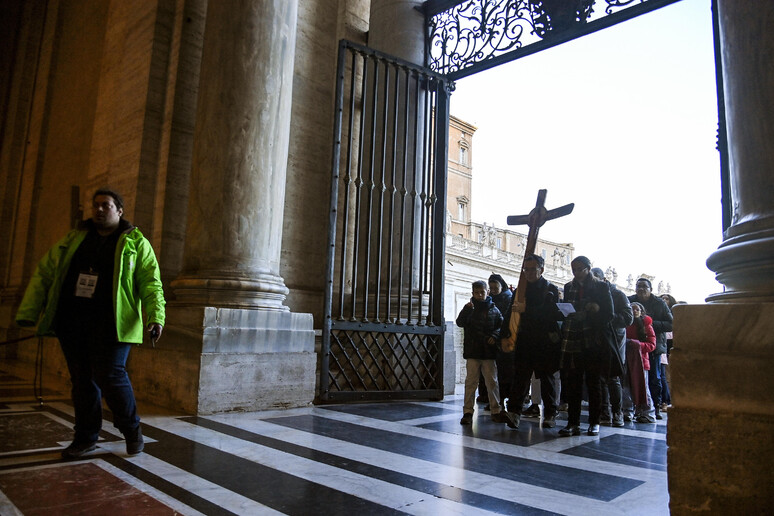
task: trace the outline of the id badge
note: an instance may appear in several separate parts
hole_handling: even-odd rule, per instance
[[[95,292],[98,276],[97,274],[83,272],[79,274],[76,285],[75,294],[76,297],[87,298],[92,298]]]

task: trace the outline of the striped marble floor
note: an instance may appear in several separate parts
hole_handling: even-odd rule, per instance
[[[146,443],[145,453],[129,458],[121,435],[106,419],[98,448],[79,460],[62,461],[59,450],[70,442],[74,414],[66,394],[44,390],[42,404],[35,403],[30,380],[3,372],[0,365],[0,515],[55,515],[280,514],[465,514],[667,514],[666,419],[656,424],[632,424],[620,429],[603,426],[598,437],[557,438],[557,429],[542,429],[538,419],[523,419],[519,431],[491,422],[480,404],[471,427],[460,426],[462,396],[449,396],[442,402],[399,402],[320,406],[289,410],[196,417],[141,414]]]

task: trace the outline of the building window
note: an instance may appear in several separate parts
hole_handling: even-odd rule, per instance
[[[465,203],[459,201],[458,206],[458,220],[462,221],[466,220],[465,215]]]
[[[496,246],[498,249],[502,249],[502,238],[500,237],[498,237],[496,242]]]
[[[546,249],[543,249],[541,252],[541,256],[543,259],[545,261],[547,257],[547,253]]]
[[[459,162],[463,165],[468,165],[468,150],[465,146],[460,146],[459,157]]]

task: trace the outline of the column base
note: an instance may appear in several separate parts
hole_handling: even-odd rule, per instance
[[[315,392],[316,355],[314,349],[313,315],[268,310],[170,306],[167,310],[168,325],[156,349],[145,346],[132,352],[132,378],[137,396],[160,406],[200,415],[237,411],[253,411],[306,406],[312,402]]]
[[[774,451],[774,377],[771,373],[774,363],[774,303],[720,303],[704,305],[678,305],[674,307],[674,349],[670,357],[672,406],[669,411],[667,441],[670,508],[672,514],[692,514],[703,511],[709,514],[735,513],[754,514],[767,513],[774,502],[774,472],[770,465]]]
[[[210,306],[238,309],[248,308],[286,312],[290,310],[283,303],[289,291],[285,285],[283,278],[270,274],[256,274],[249,279],[245,278],[216,278],[182,277],[174,280],[171,284],[175,297],[175,303],[179,305]]]

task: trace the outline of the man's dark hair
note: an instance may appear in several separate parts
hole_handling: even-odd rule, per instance
[[[647,283],[649,289],[652,291],[652,285],[650,280],[646,278],[642,277],[637,279],[636,283],[643,282]]]
[[[474,290],[477,288],[481,288],[485,290],[488,290],[488,283],[482,280],[478,280],[473,282],[472,283],[472,289]]]
[[[581,255],[582,256],[578,256],[572,260],[571,264],[574,263],[581,263],[587,268],[591,269],[592,265],[590,259],[585,256]]]
[[[591,269],[591,274],[598,279],[602,281],[606,281],[606,278],[604,272],[601,268],[596,267]]]
[[[106,188],[99,188],[94,194],[92,198],[92,202],[98,195],[104,195],[112,197],[115,205],[117,209],[123,210],[124,202],[122,196],[117,192],[113,190]]]
[[[530,254],[525,257],[524,262],[532,261],[537,262],[538,265],[542,270],[544,267],[545,260],[542,257],[542,256],[535,254]]]

